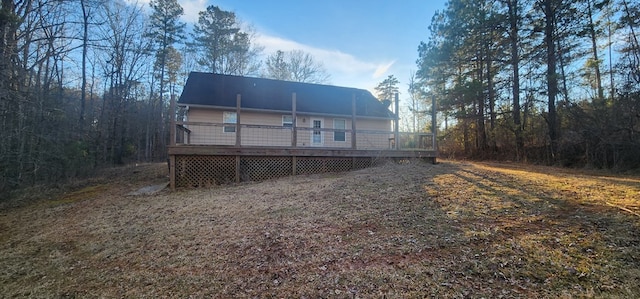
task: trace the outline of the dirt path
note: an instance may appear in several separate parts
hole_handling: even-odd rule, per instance
[[[640,297],[640,217],[633,214],[639,212],[640,178],[595,175],[549,168],[491,164],[446,162],[434,165],[415,162],[403,165],[389,164],[356,172],[292,177],[272,181],[196,190],[163,191],[151,196],[125,196],[128,192],[163,181],[163,166],[145,166],[144,171],[126,170],[128,175],[116,174],[74,193],[18,208],[0,209],[0,293],[10,297],[239,297],[368,298],[372,297],[407,298],[428,296],[440,298],[587,297]]]

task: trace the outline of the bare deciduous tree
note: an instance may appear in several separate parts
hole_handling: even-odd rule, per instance
[[[279,50],[266,58],[265,67],[263,71],[263,76],[268,78],[298,82],[313,83],[329,83],[330,77],[322,64],[314,59],[312,55],[301,50],[294,50],[287,52]]]

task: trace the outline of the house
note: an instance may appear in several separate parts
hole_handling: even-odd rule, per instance
[[[361,89],[267,79],[194,72],[190,74],[178,103],[186,111],[184,121],[193,124],[186,126],[190,131],[190,144],[215,145],[236,145],[237,129],[243,130],[239,146],[284,146],[307,147],[352,148],[352,136],[346,132],[353,128],[354,122],[362,133],[356,136],[356,149],[389,149],[392,144],[388,141],[393,138],[392,123],[396,118],[385,103],[379,101],[368,91]],[[294,124],[297,131],[296,143],[292,144],[292,131]],[[241,104],[238,108],[238,97]]]
[[[434,133],[401,133],[398,129],[398,117],[389,110],[389,102],[381,102],[367,90],[326,85],[207,73],[191,72],[177,104],[181,111],[179,120],[173,120],[171,142],[168,148],[171,186],[205,186],[235,181],[260,180],[290,175],[349,170],[367,167],[385,159],[427,158],[435,161],[436,150]],[[425,140],[430,142],[427,147]]]

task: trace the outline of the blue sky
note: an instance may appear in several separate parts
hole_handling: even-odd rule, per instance
[[[285,51],[297,49],[310,53],[317,61],[321,61],[331,76],[330,84],[373,90],[375,86],[389,75],[395,75],[400,81],[400,89],[405,95],[410,72],[416,70],[417,48],[420,42],[428,38],[428,26],[435,11],[444,9],[445,0],[325,0],[321,1],[291,0],[220,0],[216,1],[194,0],[178,0],[185,10],[184,21],[191,23],[197,22],[198,12],[206,9],[207,5],[217,5],[223,9],[235,12],[241,21],[254,27],[257,32],[256,42],[265,47],[264,54],[270,54],[279,49]]]

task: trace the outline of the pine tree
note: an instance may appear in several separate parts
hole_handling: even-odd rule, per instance
[[[198,62],[201,66],[207,67],[211,73],[231,73],[227,67],[225,70],[225,64],[228,64],[235,54],[241,52],[248,51],[250,43],[246,35],[241,32],[240,25],[236,19],[235,13],[223,10],[216,6],[211,5],[204,11],[200,12],[198,22],[194,27],[194,43],[200,50],[202,55]]]
[[[176,43],[180,41],[184,38],[183,33],[184,33],[185,23],[179,21],[180,16],[184,14],[183,8],[178,4],[177,0],[152,0],[149,5],[154,10],[149,19],[149,30],[147,34],[154,42],[157,48],[156,57],[157,65],[160,72],[159,80],[160,90],[160,102],[163,103],[163,95],[165,91],[164,87],[166,80],[165,76],[168,51]]]
[[[379,100],[387,100],[394,101],[395,95],[399,90],[398,86],[399,82],[397,78],[393,75],[389,75],[388,77],[378,84],[375,88]]]

